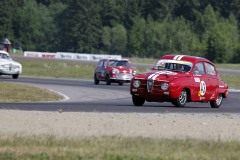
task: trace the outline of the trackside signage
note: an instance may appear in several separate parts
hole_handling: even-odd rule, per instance
[[[120,59],[123,57],[120,55],[106,55],[94,54],[78,53],[62,52],[51,53],[45,52],[41,52],[25,51],[24,54],[24,56],[28,57],[32,57],[47,58],[52,58],[65,59],[82,60],[90,60],[97,61],[104,58],[113,58]]]

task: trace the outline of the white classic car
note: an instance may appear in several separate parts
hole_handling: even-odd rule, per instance
[[[20,73],[21,74],[22,72],[22,65],[19,63],[12,60],[9,54],[5,51],[0,50],[0,75],[12,75],[12,76],[13,79],[17,79]]]

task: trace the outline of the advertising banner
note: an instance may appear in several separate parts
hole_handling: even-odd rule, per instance
[[[24,54],[24,56],[29,57],[49,58],[67,59],[80,60],[84,60],[89,61],[87,60],[95,61],[99,61],[100,59],[107,58],[111,58],[120,59],[123,57],[120,55],[111,55],[95,54],[77,53],[63,52],[51,53],[45,52],[41,52],[25,51]]]

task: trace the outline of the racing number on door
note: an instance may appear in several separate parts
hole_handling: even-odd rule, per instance
[[[203,81],[200,82],[200,87],[199,96],[204,96],[206,92],[206,83]]]

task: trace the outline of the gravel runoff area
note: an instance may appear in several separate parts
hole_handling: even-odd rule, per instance
[[[33,135],[43,135],[41,134],[53,135],[59,137],[67,137],[104,136],[122,136],[133,137],[137,136],[159,138],[194,138],[208,140],[240,140],[240,115],[236,114],[220,113],[216,114],[190,113],[146,113],[113,113],[91,112],[63,112],[60,110],[55,112],[33,111],[7,110],[0,110],[0,117],[1,121],[0,130],[1,134]]]

